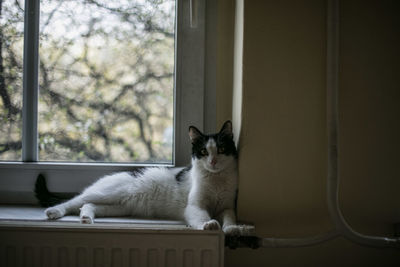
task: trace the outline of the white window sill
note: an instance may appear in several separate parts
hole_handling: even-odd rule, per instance
[[[48,220],[44,213],[45,208],[35,206],[9,205],[0,205],[0,226],[5,226],[10,225],[22,227],[27,227],[31,226],[38,227],[44,227],[91,228],[114,229],[143,229],[166,230],[194,230],[181,221],[165,220],[159,220],[139,219],[128,217],[119,217],[95,218],[95,224],[81,224],[78,216],[65,216],[57,220]]]

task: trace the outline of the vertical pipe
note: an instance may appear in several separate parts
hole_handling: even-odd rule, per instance
[[[37,129],[38,101],[38,67],[39,63],[38,59],[39,41],[39,10],[40,0],[25,0],[24,40],[24,49],[23,72],[23,109],[22,113],[23,117],[22,142],[22,161],[29,162],[33,162],[38,161],[38,133]]]
[[[328,140],[328,178],[327,182],[328,202],[329,211],[332,219],[338,232],[346,238],[351,241],[362,245],[376,247],[400,247],[400,239],[383,237],[369,236],[361,234],[353,230],[344,219],[339,206],[339,166],[338,159],[339,153],[338,144],[338,131],[339,127],[338,112],[339,67],[339,0],[328,0],[327,37],[327,118]]]

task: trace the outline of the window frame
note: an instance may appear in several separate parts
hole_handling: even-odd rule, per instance
[[[24,39],[23,100],[23,107],[22,162],[0,162],[0,203],[27,204],[36,203],[32,190],[38,173],[43,173],[47,178],[50,190],[63,193],[78,192],[101,176],[114,172],[131,170],[138,168],[154,166],[177,167],[184,166],[190,163],[190,144],[187,132],[188,126],[193,125],[207,132],[215,131],[216,110],[215,106],[216,98],[216,15],[217,1],[209,0],[205,1],[191,0],[176,0],[174,98],[174,137],[173,160],[172,164],[105,163],[57,162],[38,162],[38,151],[37,110],[39,86],[38,81],[39,26],[40,0],[25,0]]]

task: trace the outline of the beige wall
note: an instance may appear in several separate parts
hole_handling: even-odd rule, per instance
[[[332,229],[326,203],[326,93],[326,4],[324,0],[266,0],[262,1],[244,0],[243,81],[242,125],[240,140],[240,183],[238,209],[239,219],[256,223],[257,235],[268,237],[300,237],[323,232]],[[400,222],[400,140],[400,39],[400,5],[398,1],[365,1],[347,0],[341,1],[340,84],[340,204],[345,217],[354,228],[363,233],[377,235],[393,235],[393,222]],[[229,266],[351,266],[357,265],[384,266],[400,264],[400,251],[363,248],[341,238],[315,247],[291,249],[227,250],[225,262]],[[233,1],[220,0],[219,9],[219,42],[217,76],[218,87],[217,98],[217,123],[231,116],[229,98],[232,94],[230,82],[231,69],[224,70],[225,66],[231,67],[232,61],[226,51],[221,51],[222,43],[232,40],[232,29],[226,22],[232,18],[225,12],[234,12],[233,8],[221,9],[221,6],[231,6]]]

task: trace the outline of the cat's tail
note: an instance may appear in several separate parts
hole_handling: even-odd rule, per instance
[[[62,200],[65,200],[53,194],[48,190],[45,177],[41,174],[39,174],[36,181],[34,190],[36,198],[38,199],[40,205],[44,207],[48,207],[56,205],[64,201]]]

